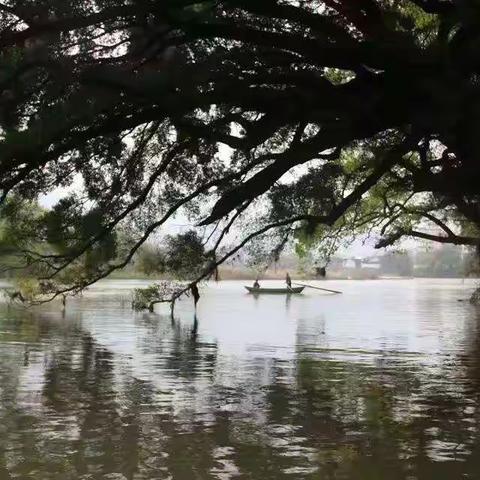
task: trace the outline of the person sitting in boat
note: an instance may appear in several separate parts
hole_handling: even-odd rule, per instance
[[[289,290],[293,287],[292,286],[291,278],[288,272],[286,274],[286,281],[287,287]]]
[[[260,283],[259,285],[258,277],[253,284],[253,288],[257,289],[260,288]]]

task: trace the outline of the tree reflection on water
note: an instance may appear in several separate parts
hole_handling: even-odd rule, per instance
[[[455,356],[443,356],[437,365],[426,365],[411,355],[375,352],[348,358],[349,352],[335,352],[298,345],[293,361],[251,355],[244,360],[219,353],[217,344],[204,342],[196,327],[171,324],[169,319],[135,318],[146,333],[137,339],[138,350],[133,359],[113,352],[82,327],[81,318],[55,319],[52,315],[7,311],[1,313],[0,362],[0,479],[176,479],[242,478],[247,479],[415,479],[430,480],[476,478],[480,469],[479,404],[480,382],[480,338],[474,318],[464,351]]]

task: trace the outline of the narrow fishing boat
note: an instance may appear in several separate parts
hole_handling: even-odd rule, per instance
[[[280,288],[270,288],[254,287],[244,286],[249,292],[255,294],[301,294],[305,287]]]

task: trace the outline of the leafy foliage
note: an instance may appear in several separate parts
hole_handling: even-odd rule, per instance
[[[153,306],[158,303],[162,303],[171,302],[183,289],[183,285],[177,282],[165,281],[159,282],[144,288],[134,290],[132,305],[135,310],[153,310]]]
[[[204,271],[210,260],[201,239],[195,230],[175,235],[167,235],[159,246],[146,246],[140,251],[137,261],[141,270],[147,274],[160,274],[173,277],[182,280],[193,279]]]
[[[165,271],[175,275],[179,279],[192,279],[199,275],[205,268],[208,261],[202,240],[195,231],[191,231],[175,236],[168,236],[166,240],[166,252],[164,256],[165,260]]]
[[[160,248],[148,244],[144,244],[140,250],[135,260],[136,265],[139,271],[147,275],[151,275],[160,274],[164,273],[164,262],[163,253]]]

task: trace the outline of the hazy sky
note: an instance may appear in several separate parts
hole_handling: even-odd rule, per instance
[[[376,250],[374,247],[377,239],[373,237],[371,238],[359,238],[347,248],[342,248],[338,251],[338,255],[345,257],[366,257],[375,256],[382,253],[386,250]],[[59,199],[76,190],[82,190],[82,180],[79,176],[75,178],[71,186],[63,188],[58,188],[47,194],[40,196],[39,201],[43,207],[50,208],[57,203]],[[163,232],[172,234],[182,232],[194,226],[188,224],[187,220],[179,217],[170,220],[164,225]],[[412,239],[407,239],[401,243],[400,248],[413,249],[425,243]],[[222,153],[223,157],[229,154],[225,149]],[[286,175],[296,175],[291,172]]]
[[[343,248],[339,250],[338,254],[343,257],[367,257],[376,255],[382,253],[382,250],[376,250],[374,247],[376,241],[375,238],[363,238],[355,241],[352,245],[347,248]],[[39,200],[41,205],[47,208],[51,208],[61,198],[72,191],[73,187],[57,189],[46,195],[42,195]],[[165,226],[169,233],[178,233],[190,227],[181,219],[174,219]],[[402,247],[415,248],[413,247],[418,246],[418,242],[410,241],[402,245]]]

